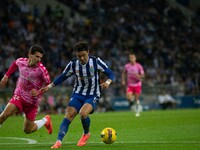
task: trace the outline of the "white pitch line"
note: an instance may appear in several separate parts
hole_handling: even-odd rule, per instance
[[[25,138],[11,137],[0,137],[0,138],[7,139],[20,140],[27,141],[28,143],[26,144],[35,144],[38,142],[36,140]],[[3,144],[17,144],[15,143],[0,143]],[[23,143],[16,143],[19,144],[25,144]]]
[[[200,144],[200,141],[129,141],[131,142],[127,141],[129,142],[115,142],[118,143],[123,143],[121,144],[125,143],[129,143],[132,144],[130,143],[139,144]]]
[[[117,141],[113,143],[120,144],[200,144],[200,141],[126,141],[122,142],[124,141],[119,142],[121,141]],[[86,142],[89,144],[100,144],[104,142],[102,142]],[[64,142],[64,144],[75,144],[78,142]],[[42,143],[38,143],[36,144],[40,144]]]
[[[200,141],[127,141],[125,142],[121,141],[117,141],[113,144],[200,144]],[[26,138],[9,137],[0,137],[1,138],[20,140],[28,141],[27,145],[28,144],[44,145],[54,144],[54,142],[38,142],[35,140],[30,139]],[[23,143],[0,143],[2,145],[16,144],[20,145],[18,144],[25,144]],[[88,144],[105,144],[102,142],[88,142]],[[65,141],[65,142],[62,143],[64,144],[75,144],[78,142],[69,142]]]

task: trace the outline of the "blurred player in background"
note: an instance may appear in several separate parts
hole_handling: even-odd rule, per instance
[[[11,74],[18,70],[19,70],[19,75],[15,90],[13,96],[2,113],[0,115],[0,127],[4,121],[9,117],[14,114],[19,112],[23,112],[25,115],[24,128],[24,132],[27,134],[34,132],[41,128],[44,124],[50,135],[52,132],[52,126],[51,119],[49,115],[45,116],[43,119],[35,121],[36,115],[37,115],[39,102],[41,98],[41,93],[39,93],[39,89],[44,85],[48,85],[50,82],[50,78],[47,70],[45,66],[40,62],[45,52],[40,46],[35,45],[31,47],[29,51],[28,58],[19,58],[13,62],[4,76],[1,80],[0,85],[1,87],[5,87]]]
[[[90,136],[89,127],[90,129],[90,121],[89,114],[92,114],[99,100],[101,93],[101,89],[107,89],[113,80],[114,78],[114,74],[101,59],[89,55],[88,45],[84,42],[76,43],[73,48],[75,52],[77,58],[70,61],[66,67],[61,75],[56,78],[53,82],[44,88],[41,89],[41,92],[46,92],[51,88],[65,81],[69,76],[75,75],[76,78],[71,98],[66,109],[66,115],[61,124],[58,134],[57,141],[51,148],[55,149],[56,148],[60,148],[63,139],[65,135],[68,131],[68,128],[70,124],[76,116],[79,113],[82,125],[84,131],[82,136],[78,142],[76,146],[84,146],[89,138]],[[100,81],[99,72],[100,71],[106,74],[108,78],[106,81],[100,84],[99,79]]]
[[[130,53],[129,56],[129,63],[127,63],[124,67],[122,74],[122,85],[126,86],[126,97],[129,102],[130,106],[130,109],[133,109],[133,105],[135,101],[136,109],[136,117],[140,116],[140,109],[139,111],[140,103],[139,99],[142,89],[142,79],[143,79],[145,75],[144,74],[144,70],[141,64],[136,61],[136,55],[134,53]]]

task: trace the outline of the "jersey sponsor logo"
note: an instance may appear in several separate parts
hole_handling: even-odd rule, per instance
[[[78,80],[85,80],[92,79],[93,76],[84,76],[80,77],[79,75]]]

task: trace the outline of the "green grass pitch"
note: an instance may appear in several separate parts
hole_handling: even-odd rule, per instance
[[[140,117],[136,118],[134,113],[129,111],[122,112],[116,111],[118,112],[96,113],[90,115],[91,119],[91,137],[88,142],[84,147],[76,147],[77,141],[78,141],[82,134],[82,127],[78,115],[75,119],[70,125],[68,134],[64,138],[62,146],[60,149],[73,150],[132,150],[200,150],[200,109],[178,109],[176,110],[170,110],[162,111],[158,110],[150,111],[146,111],[142,112]],[[0,150],[49,150],[56,140],[59,127],[64,115],[52,115],[53,126],[54,128],[52,135],[48,135],[45,128],[42,128],[38,131],[34,133],[26,135],[23,131],[23,116],[14,116],[9,118],[3,125],[0,129]],[[101,142],[100,137],[100,132],[106,127],[110,127],[114,128],[117,132],[117,139],[115,143],[108,145]],[[45,115],[40,115],[36,118],[39,119]]]

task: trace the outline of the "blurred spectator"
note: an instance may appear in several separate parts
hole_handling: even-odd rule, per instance
[[[175,108],[176,106],[176,101],[170,94],[163,90],[161,94],[158,95],[158,101],[161,108],[162,109],[164,110],[170,108]]]
[[[133,49],[142,65],[146,71],[146,77],[144,85],[154,87],[161,85],[169,85],[173,87],[181,85],[181,89],[172,91],[176,95],[198,95],[200,92],[200,75],[199,71],[200,47],[199,37],[200,25],[199,19],[200,9],[193,13],[196,14],[189,19],[177,8],[173,8],[169,6],[166,0],[116,0],[98,0],[94,1],[88,0],[74,0],[70,1],[66,0],[58,0],[69,7],[73,15],[69,16],[71,18],[64,18],[66,16],[60,6],[55,6],[47,5],[43,15],[36,5],[27,0],[22,0],[20,4],[14,0],[0,1],[1,8],[0,13],[0,60],[2,63],[0,67],[1,76],[8,68],[7,63],[18,57],[22,57],[26,55],[30,45],[35,44],[44,45],[46,52],[46,56],[43,63],[47,65],[51,78],[55,78],[64,68],[73,55],[71,51],[73,44],[80,40],[88,41],[91,45],[90,49],[92,54],[104,57],[106,62],[116,75],[116,80],[111,88],[116,96],[123,93],[119,92],[120,86],[121,72],[126,61],[127,50]],[[13,88],[16,78],[14,75],[8,86]],[[79,14],[77,19],[74,14]],[[192,20],[189,25],[188,20]]]
[[[6,106],[6,104],[2,98],[0,98],[0,113],[2,113]]]
[[[46,97],[44,96],[43,96],[39,106],[39,112],[41,113],[50,114],[51,112],[51,108]]]
[[[68,96],[65,98],[64,98],[60,95],[59,94],[56,98],[55,111],[56,113],[61,114],[65,114],[65,110],[68,102],[69,102],[69,97]]]

